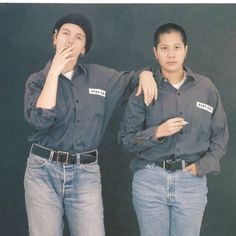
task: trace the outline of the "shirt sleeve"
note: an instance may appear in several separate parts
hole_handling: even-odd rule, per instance
[[[211,173],[214,174],[218,174],[220,171],[220,160],[226,152],[228,139],[229,139],[229,134],[227,122],[227,119],[218,91],[215,91],[216,99],[216,105],[215,110],[212,116],[211,125],[211,129],[210,144],[208,150],[207,150],[202,158],[196,162],[198,175],[201,176]]]
[[[109,101],[113,103],[114,104],[110,104],[113,106],[118,103],[118,104],[122,104],[128,101],[129,97],[134,90],[135,90],[139,83],[139,76],[142,71],[152,71],[152,67],[146,67],[136,72],[133,71],[129,72],[123,71],[125,72],[119,72],[114,70],[110,81],[108,91],[110,91],[109,96]]]
[[[165,142],[165,138],[159,141],[155,138],[155,133],[158,126],[146,127],[146,107],[143,100],[143,96],[136,97],[134,92],[130,97],[130,98],[128,103],[120,126],[120,130],[118,134],[118,141],[120,145],[121,143],[122,148],[126,151],[137,153],[142,152],[153,146],[156,146]]]
[[[148,71],[152,72],[152,68],[149,66],[144,68],[143,68],[138,71],[132,76],[130,86],[131,92],[135,91],[134,90],[139,84],[140,76],[139,78],[140,73],[144,71]]]
[[[26,83],[25,87],[24,108],[24,115],[26,120],[34,129],[41,130],[48,129],[54,125],[56,118],[56,112],[55,108],[51,109],[48,109],[36,108],[36,104],[37,100],[41,93],[43,87],[42,78],[37,74],[35,74],[30,76]]]

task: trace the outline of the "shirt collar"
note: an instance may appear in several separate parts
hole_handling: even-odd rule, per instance
[[[197,82],[197,78],[195,74],[186,66],[184,66],[184,69],[186,73],[187,78],[185,79],[188,80],[193,80],[195,84]],[[156,71],[155,76],[157,81],[159,85],[160,87],[164,81],[165,83],[166,81],[166,80],[163,76],[159,67]]]
[[[86,70],[82,64],[77,63],[76,67],[76,71],[81,70],[86,76]]]

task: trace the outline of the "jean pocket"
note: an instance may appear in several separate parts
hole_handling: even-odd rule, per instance
[[[202,180],[206,180],[206,176],[205,175],[201,176],[191,174],[189,171],[183,171],[183,173],[185,173],[187,177],[194,178],[200,181]]]
[[[145,166],[145,169],[150,169],[155,167],[155,163],[153,162],[154,163],[150,163]]]
[[[27,160],[27,167],[34,169],[41,168],[45,166],[47,162],[48,161],[40,157],[34,155],[30,155]]]
[[[98,164],[96,163],[98,162],[92,162],[94,163],[84,164],[80,164],[80,167],[84,170],[91,173],[98,173],[100,172],[100,168]]]

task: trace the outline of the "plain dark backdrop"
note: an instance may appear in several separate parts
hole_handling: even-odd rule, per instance
[[[154,30],[160,25],[169,22],[174,22],[180,24],[186,29],[189,41],[189,51],[186,63],[195,72],[208,76],[215,84],[219,90],[228,117],[230,132],[230,140],[227,154],[221,161],[222,170],[219,176],[208,176],[208,203],[203,220],[201,236],[236,236],[236,166],[234,141],[236,132],[235,115],[236,89],[236,5],[230,4],[91,4],[5,4],[1,3],[0,9],[0,107],[0,236],[27,236],[27,222],[24,203],[23,177],[29,148],[27,137],[32,130],[24,120],[23,111],[24,83],[30,74],[41,69],[53,54],[52,41],[52,29],[57,19],[66,14],[73,12],[79,12],[85,15],[90,19],[94,29],[94,38],[91,52],[83,59],[83,63],[97,63],[121,70],[137,70],[148,65],[156,66],[152,52],[152,39]],[[138,236],[139,234],[136,218],[132,207],[131,192],[131,183],[132,177],[128,166],[131,156],[123,152],[117,144],[117,133],[125,104],[121,105],[115,112],[110,122],[102,144],[99,149],[100,153],[99,161],[102,173],[103,194],[106,232],[107,236]],[[69,235],[66,226],[64,235]]]

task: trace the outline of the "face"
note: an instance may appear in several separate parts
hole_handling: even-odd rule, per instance
[[[175,32],[161,34],[159,38],[159,42],[157,46],[153,48],[154,54],[159,63],[161,67],[162,71],[163,74],[168,73],[170,73],[179,72],[183,70],[183,65],[187,52],[187,46],[184,45],[180,32]]]
[[[82,28],[77,25],[69,23],[67,23],[62,25],[58,32],[54,34],[53,40],[53,44],[56,46],[56,50],[57,52],[69,46],[72,50],[72,55],[76,57],[76,58],[79,57],[80,54],[84,54],[85,52],[86,41],[86,37],[85,33]]]

